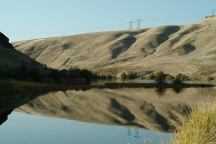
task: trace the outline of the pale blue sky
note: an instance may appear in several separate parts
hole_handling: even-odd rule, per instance
[[[206,16],[211,14],[212,9],[216,9],[216,0],[4,0],[0,0],[0,31],[4,33],[9,37],[11,41],[15,41],[28,39],[49,37],[91,32],[100,31],[104,31],[128,29],[128,22],[132,20],[143,19],[142,27],[149,27],[163,25],[181,24],[196,23]]]

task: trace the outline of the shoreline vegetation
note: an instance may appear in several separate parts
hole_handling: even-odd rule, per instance
[[[50,73],[46,78],[38,76],[39,79],[34,81],[30,79],[25,79],[15,78],[9,79],[0,77],[0,95],[10,95],[16,93],[27,91],[40,90],[66,90],[71,89],[80,90],[85,90],[93,88],[97,88],[101,89],[108,88],[116,89],[121,88],[156,88],[159,93],[163,93],[167,89],[171,88],[177,93],[181,92],[185,88],[195,88],[214,87],[216,83],[208,82],[201,82],[197,81],[197,82],[192,81],[186,76],[180,73],[174,77],[169,75],[162,72],[158,72],[150,75],[151,80],[144,80],[146,79],[141,80],[121,79],[116,79],[110,76],[98,76],[87,70],[83,70],[75,69],[77,70],[63,71],[53,71],[55,74]],[[98,84],[97,82],[98,80],[103,82]],[[167,77],[172,77],[172,79],[167,79]],[[49,76],[54,76],[50,78]]]
[[[176,88],[182,89],[187,88],[197,88],[214,87],[215,85],[214,83],[202,82],[184,81],[178,82],[180,83],[167,82],[159,83],[156,81],[148,81],[142,80],[134,81],[130,80],[124,81],[124,80],[119,81],[115,80],[107,81],[104,78],[104,83],[100,84],[94,84],[94,81],[90,81],[89,83],[84,82],[80,82],[62,83],[50,83],[31,81],[25,81],[10,79],[0,79],[0,92],[3,93],[1,92],[9,93],[13,91],[16,92],[21,92],[29,90],[40,89],[57,89],[61,90],[74,89],[81,89],[100,88],[98,89],[109,88],[115,89],[122,88],[159,88],[163,89]],[[97,81],[97,79],[94,80]]]
[[[37,67],[29,67],[25,65],[22,65],[13,70],[7,71],[5,71],[0,68],[0,79],[4,80],[11,79],[21,81],[37,82],[44,83],[59,83],[57,84],[63,83],[67,84],[80,83],[85,83],[87,84],[91,82],[91,80],[102,79],[109,79],[112,77],[110,76],[104,76],[98,75],[90,71],[83,69],[76,68],[72,68],[68,70],[58,70],[50,68],[44,65]]]
[[[198,107],[193,109],[192,112],[179,128],[177,131],[177,132],[174,137],[172,144],[214,144],[216,141],[216,134],[215,136],[216,130],[216,103],[214,102],[210,102],[207,104],[202,104]]]

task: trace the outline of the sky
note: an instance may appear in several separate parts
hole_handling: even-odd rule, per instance
[[[9,37],[11,41],[17,41],[30,39],[51,37],[69,35],[73,35],[83,33],[106,31],[125,30],[129,28],[129,21],[134,21],[138,19],[143,19],[141,26],[142,28],[166,25],[179,25],[197,23],[203,19],[204,17],[212,14],[212,10],[216,8],[216,0],[0,0],[0,31]]]

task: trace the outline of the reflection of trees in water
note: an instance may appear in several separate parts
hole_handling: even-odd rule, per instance
[[[11,114],[13,110],[8,110],[6,111],[0,112],[0,125],[2,125],[6,120],[7,122],[8,116],[9,115]]]
[[[163,87],[157,87],[155,90],[160,97],[165,95],[167,89]]]
[[[160,97],[165,95],[167,91],[168,88],[162,87],[159,87],[155,88],[155,90]],[[185,88],[181,87],[173,87],[172,90],[177,94],[182,92]]]
[[[172,88],[174,92],[179,93],[180,93],[185,89],[182,87],[175,87],[173,88]]]

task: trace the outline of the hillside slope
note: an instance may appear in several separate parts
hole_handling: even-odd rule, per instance
[[[210,17],[197,24],[181,26],[167,26],[145,29],[138,31],[130,31],[108,32],[94,33],[71,36],[42,39],[24,41],[13,43],[16,49],[30,56],[40,62],[53,68],[62,69],[67,69],[74,67],[86,68],[104,74],[117,74],[123,71],[131,72],[135,72],[151,70],[156,71],[160,70],[171,74],[184,73],[190,76],[206,79],[209,76],[216,76],[215,62],[216,56],[216,17]]]
[[[22,53],[13,48],[13,47],[9,42],[9,40],[4,34],[0,33],[0,71],[9,72],[10,70],[10,72],[24,65],[28,67],[36,67],[41,65],[33,59]]]

